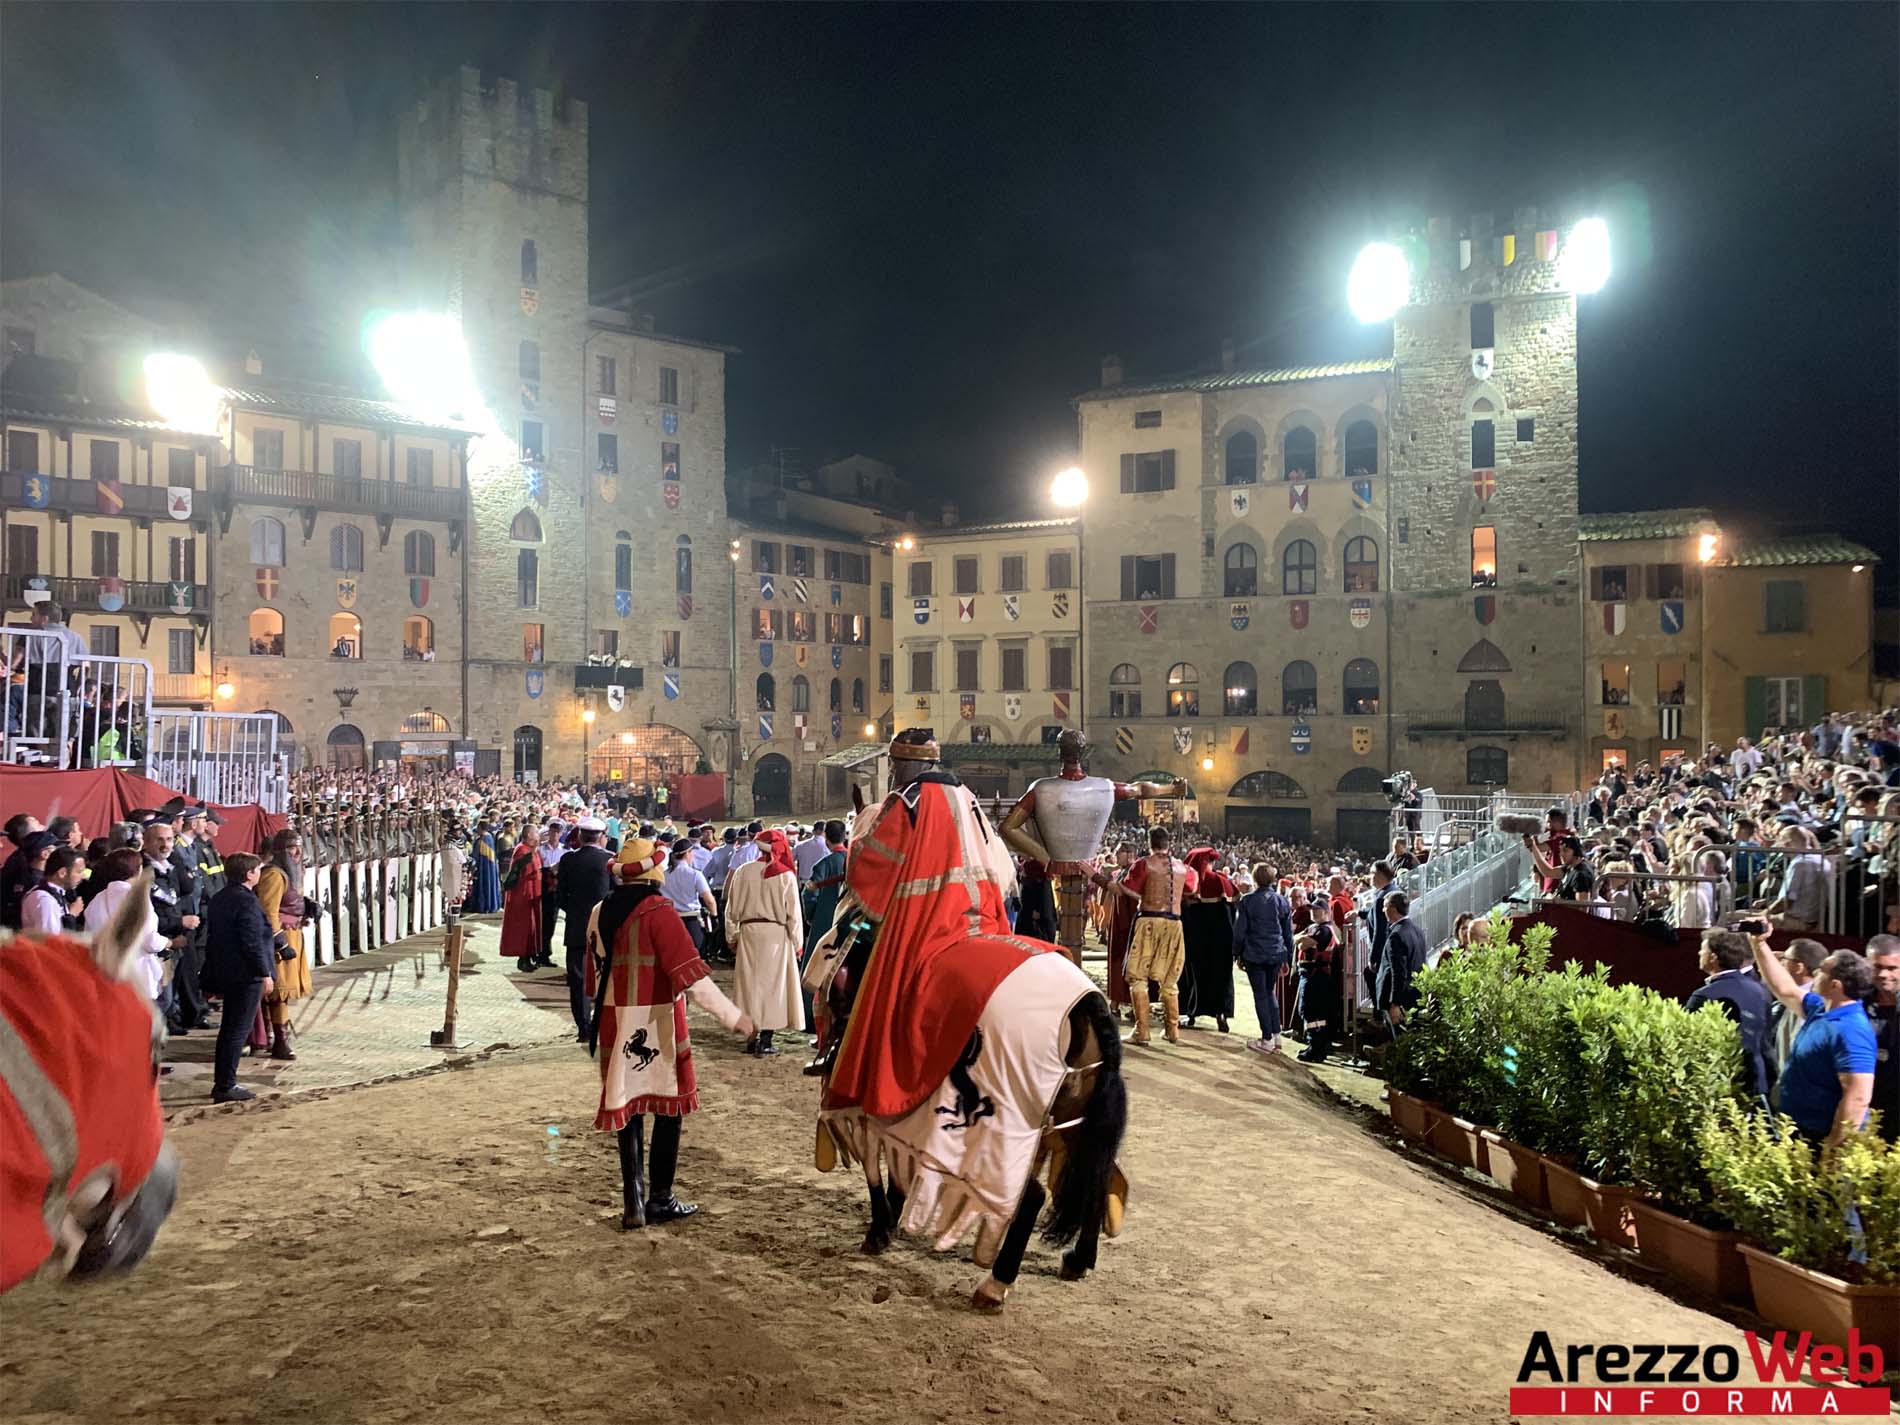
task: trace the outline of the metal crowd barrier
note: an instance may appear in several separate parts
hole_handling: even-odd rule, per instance
[[[275,715],[162,710],[150,716],[149,775],[168,786],[205,801],[228,805],[256,803],[279,813],[287,808],[287,779],[277,743],[278,725]]]
[[[0,656],[7,669],[7,699],[0,757],[8,764],[60,768],[123,767],[145,772],[152,711],[153,671],[146,659],[71,654],[65,639],[49,630],[7,627],[0,630]]]

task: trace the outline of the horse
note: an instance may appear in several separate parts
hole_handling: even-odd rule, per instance
[[[1022,1074],[991,1075],[987,1094],[971,1075],[984,1052],[991,1014],[1011,1015],[1005,979],[939,1093],[902,1119],[881,1119],[853,1113],[820,1116],[815,1161],[821,1172],[854,1160],[864,1169],[871,1221],[860,1250],[872,1256],[885,1252],[904,1223],[907,1202],[922,1181],[940,1198],[947,1180],[952,1194],[965,1187],[916,1147],[928,1123],[945,1133],[962,1132],[1011,1113],[1035,1138],[1021,1181],[1006,1184],[1015,1206],[999,1234],[996,1220],[971,1208],[949,1215],[949,1230],[939,1233],[938,1248],[952,1247],[974,1221],[981,1221],[974,1259],[990,1273],[971,1296],[978,1310],[1000,1311],[1019,1274],[1029,1241],[1047,1204],[1042,1239],[1065,1250],[1058,1275],[1065,1281],[1078,1281],[1097,1265],[1100,1236],[1120,1233],[1129,1185],[1115,1162],[1128,1116],[1119,1035],[1106,997],[1052,944],[998,936],[1032,953],[1025,963],[1066,1007],[1042,1036],[1045,1056],[1059,1082],[1043,1102],[1009,1103],[1003,1090],[1026,1082]],[[848,902],[841,906],[829,946],[831,962],[816,989],[844,991],[827,996],[835,1014],[844,1010],[843,995],[853,995],[869,948],[865,923]]]
[[[41,937],[0,931],[0,1293],[30,1278],[89,1280],[129,1271],[147,1254],[175,1201],[178,1163],[166,1140],[157,1087],[164,1030],[155,1006],[135,983],[142,975],[139,960],[154,931],[149,873],[142,873],[114,917],[89,942],[64,935]]]

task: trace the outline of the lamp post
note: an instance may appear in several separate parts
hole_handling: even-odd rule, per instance
[[[587,785],[587,775],[591,754],[591,732],[597,716],[594,708],[589,705],[583,707],[580,716],[583,727],[582,739],[583,743],[580,783],[583,788]]]
[[[1057,508],[1075,511],[1078,547],[1076,575],[1077,651],[1075,674],[1076,718],[1078,729],[1086,739],[1086,669],[1085,520],[1084,509],[1090,493],[1087,476],[1079,466],[1071,466],[1055,474],[1050,487],[1050,500]]]
[[[1720,544],[1719,535],[1705,532],[1698,539],[1697,557],[1702,572],[1698,584],[1698,685],[1700,741],[1705,752],[1711,739],[1711,722],[1708,695],[1709,650],[1707,646],[1708,570],[1717,557]]]

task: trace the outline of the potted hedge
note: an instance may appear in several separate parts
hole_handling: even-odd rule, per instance
[[[1606,984],[1607,971],[1599,967],[1587,973],[1574,961],[1553,972],[1546,969],[1551,932],[1549,926],[1532,927],[1519,953],[1522,972],[1507,1003],[1506,1050],[1511,1089],[1500,1105],[1496,1130],[1486,1138],[1491,1175],[1540,1212],[1552,1209],[1548,1171],[1550,1163],[1575,1150],[1585,1091],[1571,1005]],[[1579,1208],[1574,1221],[1587,1220]]]
[[[1629,1177],[1642,1195],[1630,1201],[1640,1255],[1675,1278],[1717,1299],[1747,1302],[1749,1290],[1747,1271],[1738,1249],[1742,1237],[1716,1207],[1700,1140],[1701,1125],[1723,1105],[1740,1105],[1741,1046],[1735,1023],[1719,1006],[1707,1005],[1692,1013],[1672,1001],[1650,993],[1610,1023],[1625,1076],[1617,1108],[1627,1130]]]
[[[1729,1102],[1707,1117],[1699,1137],[1715,1202],[1748,1239],[1740,1245],[1758,1313],[1786,1329],[1810,1332],[1819,1341],[1846,1346],[1851,1328],[1863,1339],[1886,1344],[1900,1338],[1900,1149],[1863,1130],[1816,1152],[1786,1117],[1751,1116]]]

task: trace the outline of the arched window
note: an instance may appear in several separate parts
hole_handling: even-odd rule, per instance
[[[1257,554],[1251,546],[1244,543],[1237,543],[1229,548],[1224,558],[1224,593],[1229,597],[1249,597],[1258,593]]]
[[[1139,717],[1141,713],[1140,672],[1133,664],[1119,664],[1112,669],[1109,679],[1109,716],[1114,717]]]
[[[1376,666],[1370,659],[1354,658],[1345,665],[1342,682],[1342,706],[1345,713],[1356,715],[1377,714],[1379,706],[1379,674]]]
[[[1224,714],[1230,717],[1255,715],[1257,711],[1257,676],[1252,663],[1237,661],[1228,665],[1223,676],[1224,702]]]
[[[513,735],[513,774],[515,781],[540,781],[542,750],[542,733],[540,727],[533,725],[523,725],[516,728]]]
[[[1282,677],[1282,716],[1317,715],[1317,679],[1315,666],[1306,660],[1295,660],[1285,666]]]
[[[518,599],[520,608],[532,608],[538,606],[538,556],[534,550],[519,550],[517,559]]]
[[[791,711],[796,712],[808,712],[810,708],[810,690],[807,678],[802,675],[795,675],[792,686],[792,698]]]
[[[1252,432],[1242,430],[1229,437],[1225,449],[1225,483],[1229,485],[1249,485],[1257,482],[1258,475],[1259,451],[1258,440]]]
[[[1350,770],[1342,776],[1337,785],[1337,791],[1342,794],[1359,795],[1379,795],[1383,793],[1383,777],[1378,769],[1362,766]]]
[[[631,533],[625,530],[618,530],[615,536],[614,565],[615,590],[630,590],[632,584],[633,550]]]
[[[1505,748],[1488,746],[1470,747],[1467,752],[1467,784],[1502,787],[1508,783],[1508,752]]]
[[[1366,536],[1357,536],[1347,541],[1344,553],[1344,592],[1351,594],[1378,592],[1379,587],[1379,553],[1375,540]]]
[[[1171,717],[1199,717],[1198,686],[1198,669],[1192,664],[1183,662],[1171,665],[1167,677],[1167,715]]]
[[[1313,542],[1299,538],[1288,545],[1283,556],[1283,593],[1289,595],[1311,595],[1317,591],[1317,552]]]
[[[864,680],[860,678],[853,678],[851,688],[851,712],[862,714],[866,711],[865,692]]]
[[[509,530],[509,539],[531,543],[540,543],[543,537],[541,524],[537,516],[530,510],[524,508],[514,517]]]
[[[1314,431],[1305,427],[1294,427],[1286,432],[1283,444],[1285,479],[1289,481],[1304,481],[1312,479],[1317,469],[1317,441]]]
[[[331,730],[326,739],[330,765],[338,770],[362,770],[366,764],[364,737],[360,729],[348,724],[341,724]]]
[[[758,711],[771,711],[775,709],[775,680],[770,673],[761,673],[756,680],[756,692]]]
[[[1376,427],[1369,421],[1361,420],[1351,423],[1345,430],[1343,440],[1343,454],[1347,476],[1369,476],[1378,473],[1378,436]]]
[[[676,593],[691,594],[693,587],[693,560],[690,536],[680,535],[676,542]]]
[[[430,532],[417,530],[404,535],[404,563],[405,573],[414,576],[432,576],[435,572],[435,540]]]
[[[421,711],[407,715],[401,720],[399,731],[406,735],[448,734],[453,730],[446,716],[426,708]]]
[[[843,689],[842,680],[834,677],[830,682],[829,689],[828,709],[832,712],[841,712],[843,707]]]
[[[538,257],[535,240],[527,239],[521,243],[520,254],[520,279],[521,285],[532,287],[538,285]]]
[[[1477,526],[1471,532],[1471,587],[1496,588],[1498,581],[1498,559],[1496,530],[1494,526]]]
[[[249,650],[252,655],[285,657],[284,619],[279,611],[265,606],[252,611],[249,618]]]
[[[525,339],[519,342],[519,376],[523,381],[536,382],[540,381],[540,349],[537,342]]]
[[[254,566],[281,567],[285,561],[285,532],[283,524],[274,518],[262,517],[252,521],[250,525],[250,561]]]
[[[363,655],[363,640],[361,620],[352,613],[340,611],[330,617],[328,633],[329,653],[332,658],[343,659],[360,659]]]
[[[433,661],[435,651],[432,620],[424,616],[413,615],[406,618],[403,625],[403,657],[405,661]]]
[[[1285,774],[1277,771],[1258,771],[1247,775],[1235,783],[1228,793],[1230,798],[1256,800],[1301,800],[1307,798],[1303,786]]]
[[[342,524],[333,528],[331,535],[331,565],[333,569],[349,572],[360,572],[363,568],[363,537],[361,529],[351,524]]]
[[[1503,727],[1506,713],[1505,697],[1500,682],[1493,679],[1476,679],[1468,685],[1465,701],[1465,726],[1472,730],[1495,730]]]

